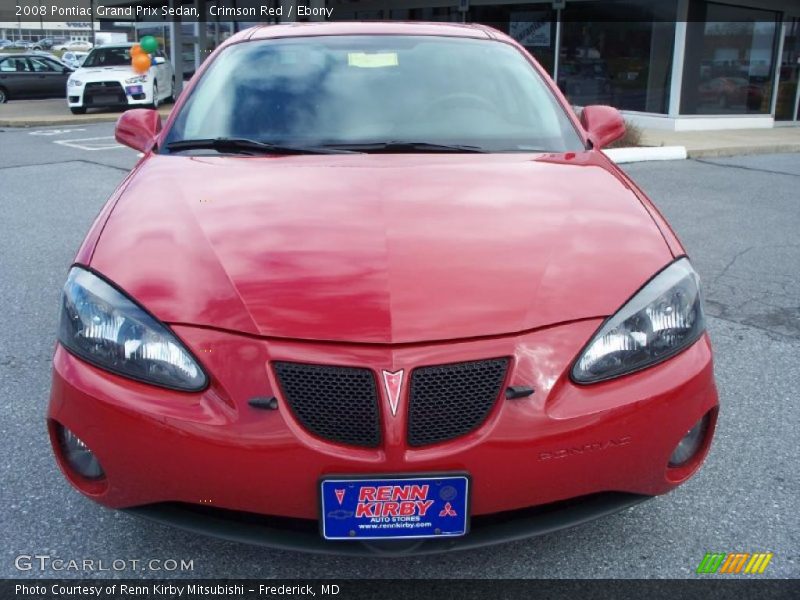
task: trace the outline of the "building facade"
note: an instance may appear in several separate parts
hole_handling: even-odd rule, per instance
[[[621,109],[629,120],[644,126],[680,130],[769,127],[800,124],[800,0],[340,0],[300,0],[291,4],[307,6],[311,19],[368,20],[378,19],[476,22],[488,24],[516,38],[545,67],[574,105],[609,104]],[[156,18],[130,23],[132,38],[151,33],[162,40],[178,71],[189,76],[218,44],[235,32],[258,23],[254,21],[233,21],[209,17],[207,21],[160,21]],[[195,7],[200,15],[208,14],[210,6],[233,8],[264,5],[269,0],[147,0],[141,4]],[[296,20],[296,9],[290,19],[286,11],[267,22]],[[112,0],[105,3],[131,4],[130,0]],[[272,0],[272,6],[281,7],[280,0]]]
[[[15,41],[19,40],[31,42],[35,42],[44,38],[48,38],[60,43],[71,41],[91,41],[93,28],[99,30],[99,23],[73,21],[65,22],[41,21],[20,21],[0,22],[0,38]]]
[[[624,111],[629,119],[644,126],[680,130],[759,127],[770,127],[786,123],[797,124],[800,119],[798,76],[800,69],[800,2],[744,0],[723,3],[703,0],[643,0],[579,1],[558,2],[469,2],[465,20],[487,23],[515,37],[544,65],[573,104],[608,103]]]

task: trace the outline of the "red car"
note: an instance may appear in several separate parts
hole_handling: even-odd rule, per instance
[[[163,128],[156,111],[127,111],[118,121],[116,139],[145,154],[102,210],[76,257],[64,290],[48,422],[55,455],[66,477],[79,491],[103,505],[231,539],[320,552],[433,552],[489,544],[568,527],[670,491],[692,476],[706,456],[716,423],[718,401],[697,276],[674,234],[644,193],[599,150],[624,133],[624,122],[613,107],[588,106],[579,121],[545,71],[512,39],[486,26],[449,24],[319,23],[260,27],[239,33],[218,48],[185,90]]]

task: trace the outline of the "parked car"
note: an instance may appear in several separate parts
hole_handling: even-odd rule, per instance
[[[68,51],[61,55],[61,60],[73,69],[77,69],[82,65],[89,53],[88,52],[74,51]]]
[[[12,45],[14,43],[10,40],[6,39],[0,39],[0,49],[3,49]]]
[[[52,38],[42,38],[33,43],[33,50],[48,50],[52,48],[55,42]]]
[[[55,97],[64,96],[68,79],[73,69],[51,57],[38,54],[15,54],[11,55],[0,55],[0,104],[12,98]]]
[[[14,40],[10,42],[12,43],[6,45],[4,49],[11,50],[29,50],[33,49],[33,43],[25,40]]]
[[[46,57],[61,63],[66,64],[61,58],[60,56],[53,53],[49,51],[43,50],[39,50],[33,51],[33,50],[27,53],[29,54],[33,54],[37,56]]]
[[[718,107],[722,109],[727,109],[731,107],[744,108],[755,111],[759,109],[763,101],[764,94],[763,87],[755,82],[743,77],[729,77],[718,77],[700,84],[699,91],[700,100],[703,105]]]
[[[82,66],[73,73],[67,84],[67,99],[70,110],[75,114],[84,114],[88,108],[149,106],[156,107],[162,102],[173,98],[175,91],[175,80],[173,68],[160,50],[153,54],[151,66],[147,73],[139,74],[132,70],[130,51],[133,44],[127,43],[99,47],[92,50],[84,60]]]
[[[515,40],[489,27],[385,22],[276,25],[245,31],[224,42],[176,105],[166,129],[157,110],[126,111],[117,122],[115,139],[144,155],[98,216],[66,277],[47,420],[54,454],[62,472],[77,490],[105,506],[241,541],[331,553],[425,553],[473,547],[576,525],[675,489],[701,468],[715,430],[718,399],[697,274],[676,236],[645,194],[601,150],[626,131],[621,114],[610,106],[586,106],[579,120],[542,67]]]
[[[59,51],[88,51],[92,49],[94,45],[90,42],[86,41],[75,40],[60,44],[54,45],[52,50]]]

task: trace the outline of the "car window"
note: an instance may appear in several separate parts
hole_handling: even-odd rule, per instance
[[[39,58],[29,58],[30,62],[35,72],[52,72],[56,70],[51,63],[45,59]]]
[[[0,67],[0,71],[5,72],[30,72],[31,70],[30,66],[27,60],[23,58],[9,58],[4,61]]]
[[[92,50],[87,57],[82,66],[89,67],[118,66],[124,66],[129,65],[131,61],[130,54],[130,48],[126,47],[107,47]]]
[[[168,135],[167,142],[188,139],[233,137],[294,144],[346,144],[403,141],[478,146],[489,151],[578,150],[583,148],[576,131],[545,82],[519,50],[499,41],[431,36],[360,35],[316,37],[258,41],[229,46],[214,61],[198,83]]]
[[[54,71],[61,72],[63,69],[64,65],[60,63],[53,59],[47,58],[42,59],[48,64],[49,64]]]

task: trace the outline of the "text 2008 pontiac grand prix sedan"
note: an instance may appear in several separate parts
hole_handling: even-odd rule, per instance
[[[701,466],[714,432],[718,403],[697,275],[675,235],[643,193],[599,149],[624,133],[623,121],[613,107],[586,106],[579,121],[542,68],[515,41],[488,27],[444,24],[324,23],[254,28],[232,37],[214,53],[187,88],[163,128],[155,111],[131,110],[119,119],[116,136],[145,155],[104,207],[76,257],[64,290],[48,420],[55,456],[75,488],[101,504],[230,539],[323,552],[437,552],[535,535],[604,515],[681,485]]]

